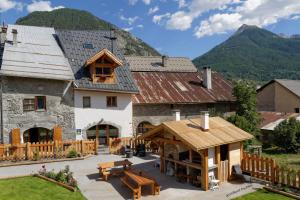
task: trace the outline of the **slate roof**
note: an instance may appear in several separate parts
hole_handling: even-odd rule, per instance
[[[181,57],[168,57],[166,66],[162,66],[162,57],[160,56],[126,56],[125,58],[129,65],[131,71],[155,71],[176,72],[195,72],[198,70],[197,69],[194,65],[189,58]]]
[[[133,104],[165,104],[188,103],[205,103],[228,102],[233,102],[236,100],[232,94],[233,87],[230,81],[225,80],[222,75],[216,72],[212,72],[212,89],[210,90],[203,86],[203,72],[132,72],[135,81],[138,86],[140,93],[133,95]]]
[[[107,84],[99,83],[93,84],[89,77],[88,69],[83,67],[86,61],[91,57],[100,51],[105,48],[111,51],[116,56],[125,63],[123,54],[121,50],[117,47],[116,41],[114,41],[114,49],[112,49],[111,41],[108,37],[110,36],[110,32],[106,31],[82,31],[60,30],[56,30],[56,34],[64,52],[70,63],[75,77],[75,86],[79,89],[86,89],[95,90],[116,92],[133,93],[137,93],[138,89],[133,80],[129,69],[127,65],[120,66],[115,69],[116,77],[116,84]],[[91,48],[84,48],[84,44],[91,44],[94,46]]]
[[[262,90],[267,86],[272,83],[276,82],[278,83],[289,90],[293,93],[299,97],[300,97],[300,80],[296,80],[280,79],[276,79],[272,80],[257,90],[258,92]]]
[[[6,76],[12,76],[36,78],[62,80],[72,80],[75,79],[67,59],[65,58],[61,49],[57,43],[54,35],[56,31],[52,28],[17,25],[8,25],[7,36],[7,40],[4,47],[3,58],[0,73]],[[18,42],[16,46],[12,44],[13,37],[12,33],[12,29],[16,29],[18,33],[17,38]]]

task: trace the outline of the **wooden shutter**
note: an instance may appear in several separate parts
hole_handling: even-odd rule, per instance
[[[62,128],[59,126],[55,126],[53,130],[53,140],[56,141],[62,141]]]
[[[12,145],[16,145],[20,144],[20,129],[18,128],[14,128],[16,129],[13,129],[11,133]]]

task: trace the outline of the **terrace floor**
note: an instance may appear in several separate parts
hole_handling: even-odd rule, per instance
[[[169,177],[164,175],[159,172],[159,168],[154,168],[153,161],[156,157],[152,155],[148,155],[147,157],[143,158],[134,157],[129,159],[133,164],[133,168],[143,170],[156,179],[158,183],[162,186],[160,195],[153,196],[151,195],[143,196],[146,194],[150,194],[150,192],[146,190],[142,192],[142,199],[166,199],[170,200],[174,199],[203,199],[207,200],[214,199],[231,199],[253,191],[263,186],[255,183],[250,184],[248,183],[222,183],[219,191],[209,191],[205,192],[198,188],[194,187],[187,183],[180,183],[176,181],[174,177]],[[69,165],[72,172],[74,172],[74,177],[78,180],[79,188],[85,197],[90,200],[96,200],[103,199],[105,200],[132,199],[132,192],[127,188],[122,185],[118,177],[113,177],[107,182],[105,182],[100,179],[98,174],[97,163],[102,162],[115,161],[125,159],[121,156],[105,154],[102,154],[90,157],[84,160],[50,163],[45,164],[47,170],[53,170],[57,171],[64,168],[65,165]],[[0,178],[6,177],[23,175],[36,173],[41,168],[42,164],[36,164],[34,165],[28,165],[8,167],[4,167],[0,168]]]

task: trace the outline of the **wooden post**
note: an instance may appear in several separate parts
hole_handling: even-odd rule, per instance
[[[81,155],[85,155],[84,144],[82,139],[80,142]]]
[[[28,141],[26,144],[26,160],[30,160],[31,158],[31,145]]]
[[[12,141],[11,141],[13,146],[16,145],[20,144],[20,128],[14,128],[16,129],[12,129],[11,136]]]
[[[203,155],[202,170],[201,174],[202,176],[202,188],[205,192],[206,191],[209,189],[208,186],[208,149],[204,149],[206,150],[203,150]]]
[[[255,159],[254,155],[251,155],[250,159],[251,157],[251,176],[253,176],[254,178],[255,174]]]
[[[215,163],[217,166],[217,176],[216,174],[217,179],[221,180],[220,177],[221,171],[220,166],[221,168],[220,163],[221,162],[220,158],[221,160],[220,155],[220,146],[216,146],[215,149],[215,159],[216,163]]]
[[[57,142],[58,141],[54,140],[53,147],[53,152],[54,158],[57,158],[58,154],[57,156],[58,151]]]
[[[99,154],[98,153],[98,140],[96,138],[95,143],[95,155]]]
[[[99,140],[99,125],[97,123],[96,128],[96,134],[95,132],[96,136],[96,140]],[[108,142],[108,141],[107,140],[107,142]]]
[[[165,173],[165,160],[164,155],[165,157],[164,152],[164,143],[161,143],[160,146],[160,160],[161,158],[160,165],[160,171],[161,173]]]

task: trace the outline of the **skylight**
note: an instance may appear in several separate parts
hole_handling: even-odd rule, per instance
[[[89,43],[84,43],[83,46],[83,48],[88,49],[94,49],[93,44]]]

